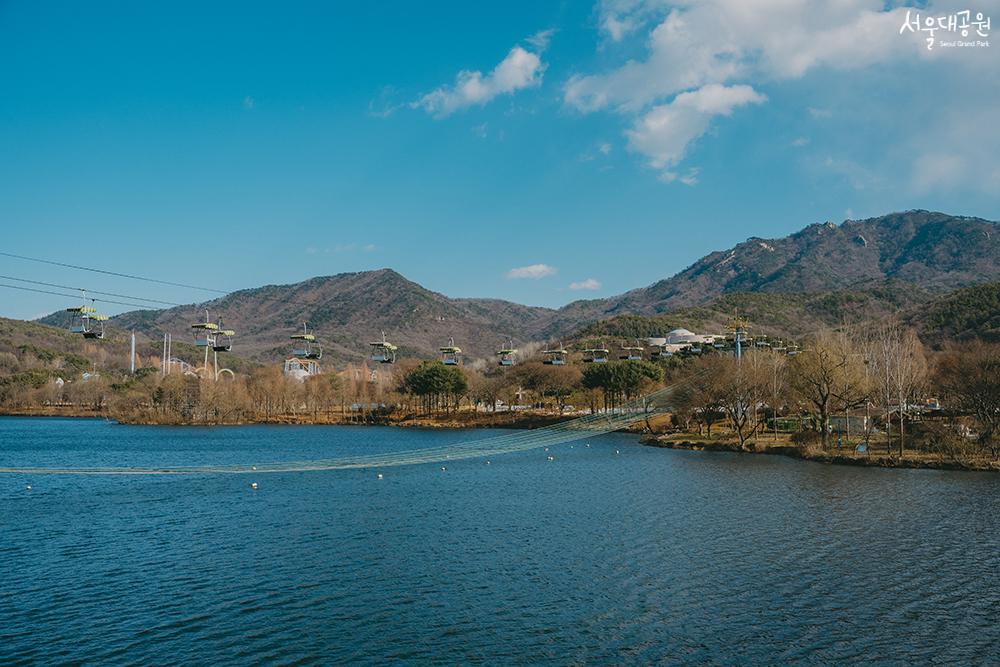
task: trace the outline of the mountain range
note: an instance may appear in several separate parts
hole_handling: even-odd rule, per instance
[[[431,356],[452,337],[469,355],[488,358],[508,335],[517,344],[571,337],[577,334],[612,335],[594,323],[622,316],[666,317],[661,325],[720,326],[729,311],[750,308],[758,326],[777,334],[794,335],[824,322],[895,312],[937,300],[950,291],[1000,279],[1000,229],[995,221],[916,210],[862,220],[814,224],[781,239],[751,238],[730,249],[709,254],[677,274],[652,285],[609,298],[576,301],[558,309],[527,306],[497,299],[453,298],[426,289],[390,269],[318,277],[290,285],[273,285],[241,290],[203,304],[124,313],[112,319],[117,326],[135,330],[154,340],[168,330],[176,337],[190,330],[191,323],[203,320],[205,308],[238,332],[239,353],[261,361],[280,358],[290,350],[289,337],[307,321],[334,360],[358,360],[382,331],[408,356]],[[65,325],[65,314],[55,313],[40,321],[57,326]]]

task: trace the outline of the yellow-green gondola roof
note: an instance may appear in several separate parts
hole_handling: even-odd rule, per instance
[[[87,313],[96,313],[96,308],[85,306],[81,306],[77,307],[66,308],[66,312],[80,313],[82,314]]]
[[[291,339],[296,340],[302,340],[310,342],[314,342],[316,337],[312,334],[295,334],[290,336]]]
[[[443,353],[452,353],[457,354],[462,352],[461,348],[454,346],[445,346],[440,348],[439,347],[439,351]]]
[[[564,349],[553,349],[549,350],[543,350],[543,354],[550,354],[554,355],[557,354],[564,355],[568,354],[568,351]]]
[[[369,345],[378,348],[382,348],[394,351],[398,349],[396,345],[383,341],[374,341],[369,343]]]
[[[200,323],[192,324],[191,328],[195,329],[199,329],[212,331],[216,331],[220,328],[217,324],[209,322]]]

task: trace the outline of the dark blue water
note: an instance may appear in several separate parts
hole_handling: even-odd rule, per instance
[[[385,469],[380,482],[374,470],[227,476],[84,477],[0,475],[0,664],[307,664],[403,662],[449,664],[832,664],[997,663],[1000,659],[1000,477],[989,474],[832,467],[775,457],[670,451],[641,447],[632,436],[614,435],[552,448],[556,461],[537,451],[459,462]],[[94,420],[51,420],[0,418],[0,465],[181,465],[327,458],[348,453],[414,449],[483,434],[347,427],[240,427],[207,429],[121,426]]]

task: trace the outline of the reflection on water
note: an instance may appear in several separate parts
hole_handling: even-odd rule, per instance
[[[83,661],[88,663],[339,662],[533,663],[702,664],[997,662],[1000,658],[999,478],[991,474],[833,467],[773,457],[657,450],[638,446],[634,437],[614,435],[540,451],[438,465],[375,470],[238,476],[0,478],[0,664]],[[471,434],[382,428],[313,427],[158,428],[121,426],[93,420],[0,419],[0,465],[189,465],[321,458],[360,452],[387,452],[468,440]]]

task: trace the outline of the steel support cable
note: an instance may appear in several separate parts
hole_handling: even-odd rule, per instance
[[[79,270],[87,271],[152,283],[197,290],[221,294],[229,294],[226,291],[183,283],[168,281],[130,274],[89,267],[43,259],[31,257],[0,251],[0,256],[4,256],[19,259]]]
[[[5,288],[60,296],[72,299],[80,300],[80,295],[65,294],[48,290],[44,290],[0,283],[0,288]],[[132,307],[147,310],[151,307],[147,304],[141,304],[129,303],[100,298],[94,298],[92,299],[88,297],[88,300]]]
[[[135,301],[149,301],[147,302],[173,306],[182,306],[183,304],[161,300],[116,293],[106,292],[79,287],[69,286],[34,280],[25,279],[12,276],[0,275],[0,279],[45,286],[49,287],[86,292],[89,294],[96,294],[129,299]]]

